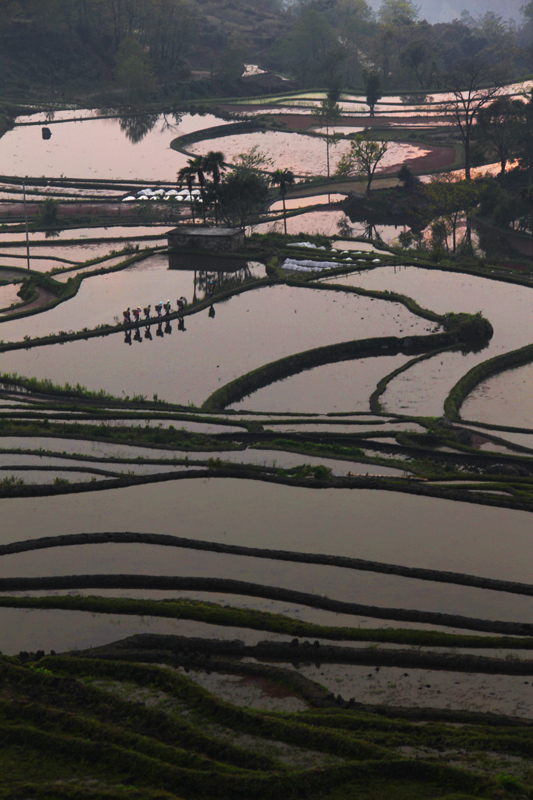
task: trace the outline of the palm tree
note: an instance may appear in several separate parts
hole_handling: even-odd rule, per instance
[[[188,159],[187,165],[180,169],[177,176],[180,187],[185,182],[188,188],[190,198],[190,202],[193,224],[195,224],[194,203],[192,192],[195,178],[197,174],[197,170],[194,164],[194,159]]]
[[[285,240],[287,235],[286,215],[285,198],[288,187],[294,185],[295,179],[293,172],[288,169],[278,169],[271,174],[271,181],[272,185],[277,185],[280,189],[280,193],[282,197],[284,222],[284,226]]]
[[[218,225],[218,189],[221,178],[221,172],[226,166],[224,154],[220,151],[209,151],[203,159],[203,170],[212,176],[214,188],[215,202],[215,225]]]
[[[205,158],[202,156],[198,156],[188,162],[195,171],[198,181],[200,187],[200,191],[202,199],[202,211],[204,226],[206,221],[206,204],[205,181]]]

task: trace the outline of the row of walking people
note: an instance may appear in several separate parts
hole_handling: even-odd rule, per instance
[[[131,309],[129,306],[123,313],[123,321],[125,325],[132,322],[132,316],[135,323],[141,321],[141,311],[144,315],[144,319],[148,319],[151,318],[151,310],[152,306],[150,305],[144,308],[138,307]],[[155,305],[155,316],[160,319],[163,316],[169,316],[172,310],[170,299],[166,303],[161,301]],[[176,301],[178,311],[183,311],[187,304],[187,299],[183,296]]]

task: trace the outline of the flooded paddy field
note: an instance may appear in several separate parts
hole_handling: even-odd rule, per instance
[[[312,175],[325,175],[327,171],[326,143],[324,138],[307,136],[302,134],[273,131],[250,133],[251,134],[226,136],[221,139],[202,141],[190,146],[193,153],[204,154],[218,146],[222,149],[227,159],[232,163],[243,151],[245,137],[247,148],[257,146],[260,152],[273,161],[278,169],[291,169],[295,175],[307,176]],[[408,159],[424,155],[428,150],[420,146],[407,143],[391,142],[379,166],[377,174]],[[334,146],[330,146],[330,171],[334,173],[340,158],[350,151],[350,141],[342,139]]]
[[[0,286],[0,308],[8,308],[13,304],[17,304],[22,301],[18,295],[19,286],[15,284],[8,284],[4,286]]]
[[[125,342],[122,332],[101,338],[2,354],[4,371],[50,379],[56,383],[75,382],[97,391],[103,389],[118,396],[140,394],[150,397],[156,391],[161,399],[181,403],[201,403],[217,386],[265,363],[301,350],[355,338],[358,330],[361,337],[428,332],[429,323],[409,313],[403,306],[357,296],[280,286],[255,289],[216,305],[216,317],[210,319],[207,310],[185,318],[186,331],[179,331],[175,320],[169,332],[158,335],[158,326],[153,324],[149,341],[141,328],[141,341]],[[186,291],[190,301],[191,273],[165,269],[164,261],[154,256],[153,269],[135,266],[125,271],[86,279],[75,298],[49,312],[32,318],[31,328],[36,336],[118,322],[124,307],[156,303],[170,295],[174,309],[176,298]],[[28,327],[27,319],[2,322],[0,337],[7,341],[20,341]],[[86,368],[87,359],[94,359],[89,374]],[[243,326],[248,333],[242,337]],[[254,348],[248,347],[253,338]]]
[[[495,292],[494,281],[484,278],[407,266],[371,269],[327,280],[364,288],[393,291],[412,297],[422,306],[443,313],[452,310],[472,313],[479,309],[492,322],[494,334],[487,348],[476,354],[445,353],[432,360],[416,365],[392,381],[383,397],[387,410],[437,415],[442,412],[444,398],[453,384],[474,365],[501,353],[520,348],[533,341],[533,322],[530,311],[532,288],[499,282]],[[497,416],[501,423],[520,426],[527,423],[514,418],[512,408],[505,409],[500,401],[499,408],[494,407],[492,418],[482,420],[494,422]],[[493,379],[504,384],[514,372]],[[465,415],[473,419],[480,418],[471,409],[467,413],[465,404]],[[476,391],[476,396],[487,391],[486,383]],[[513,325],[509,319],[509,308],[513,308]],[[528,394],[526,382],[524,394]],[[470,398],[466,404],[474,402]]]
[[[105,241],[107,239],[111,242],[123,241],[127,242],[129,238],[134,239],[141,238],[154,239],[164,236],[172,224],[168,223],[161,223],[154,225],[115,225],[73,228],[55,231],[50,236],[50,232],[30,232],[29,237],[31,250],[36,242],[44,248],[44,243],[47,242],[49,248],[67,246],[73,241],[81,241],[87,239]],[[2,235],[2,241],[9,245],[9,249],[25,246],[24,232],[20,231]],[[98,247],[98,241],[94,242]]]
[[[320,234],[328,236],[335,236],[339,230],[339,224],[347,219],[343,211],[334,209],[328,210],[322,210],[305,212],[291,217],[287,217],[287,232],[292,235],[311,235]],[[260,233],[275,232],[283,232],[283,220],[280,219],[276,221],[256,224],[251,228],[252,232]]]
[[[285,206],[287,210],[300,208],[320,204],[336,203],[345,199],[347,195],[334,193],[329,194],[325,194],[302,197],[288,198],[285,201]],[[276,200],[269,207],[269,211],[283,211],[283,200]]]
[[[186,156],[171,149],[170,144],[176,136],[217,125],[228,124],[212,115],[183,115],[178,124],[170,118],[170,126],[163,115],[158,115],[156,120],[129,118],[123,119],[90,117],[83,111],[66,111],[64,120],[56,116],[52,126],[52,138],[46,142],[41,141],[40,124],[49,124],[42,114],[17,118],[17,126],[0,138],[0,155],[4,174],[52,177],[62,175],[74,178],[152,180],[171,180],[186,163]]]
[[[513,555],[527,547],[529,524],[528,514],[379,491],[340,492],[333,490],[296,489],[246,481],[195,480],[69,497],[1,501],[7,525],[3,542],[91,531],[143,530],[260,548],[354,556],[380,562],[527,581],[529,576],[528,565]],[[380,598],[376,605],[463,614],[466,607],[471,618],[527,621],[532,599],[490,591],[320,565],[291,564],[280,560],[217,554],[184,547],[174,548],[135,543],[70,546],[0,557],[0,577],[91,574],[182,575],[236,580],[313,593],[344,601],[367,604],[370,597]],[[49,611],[41,630],[36,612],[2,609],[1,615],[8,625],[17,617],[17,635],[9,634],[14,653],[25,634],[28,642],[42,642],[46,633],[46,649],[85,646],[88,628],[84,625],[84,615]],[[203,594],[206,599],[270,610],[326,624],[376,626],[390,623],[344,615],[328,622],[328,612],[295,607],[289,603],[219,594]],[[98,617],[96,639],[102,643],[122,635],[121,615]],[[148,623],[151,631],[184,633],[187,623],[153,621]],[[432,529],[419,524],[426,514],[431,515]],[[345,681],[357,674],[357,668],[345,668]],[[62,621],[58,627],[45,621],[58,616]],[[131,621],[124,620],[124,636],[131,630]],[[227,635],[231,632],[214,630],[211,635]],[[505,542],[501,538],[501,525],[506,525]],[[143,596],[156,597],[161,595],[151,590]],[[250,639],[243,629],[236,635]]]
[[[529,582],[530,570],[528,560],[516,558],[516,552],[527,552],[530,535],[530,518],[526,512],[486,507],[383,491],[366,490],[347,492],[330,489],[317,490],[270,485],[254,481],[203,479],[62,497],[35,498],[28,502],[22,499],[3,499],[1,503],[7,524],[2,543],[90,531],[143,530],[211,541],[224,541],[236,545],[350,556],[387,563],[481,575],[487,577]],[[131,549],[141,565],[146,546],[134,544]],[[164,560],[174,548],[155,548]],[[1,556],[2,569],[9,569],[10,556]],[[429,516],[432,521],[431,529],[418,523]],[[115,545],[106,545],[99,550],[104,561],[106,549]],[[505,541],[501,537],[502,525],[506,530]],[[428,593],[433,584],[424,582]]]
[[[407,355],[392,356],[385,356],[322,366],[291,377],[259,390],[252,395],[233,405],[232,409],[267,409],[278,412],[294,412],[300,410],[307,412],[348,411],[369,411],[369,396],[376,386],[379,380],[409,360]]]
[[[406,102],[406,97],[401,95],[384,95],[376,105],[376,116],[385,111],[390,112],[396,111],[410,115],[421,113],[434,114],[439,111],[441,106],[453,98],[448,92],[431,92],[431,94],[421,93],[419,102]],[[270,98],[261,98],[243,101],[240,105],[253,107],[259,105],[267,108],[271,106],[285,106],[291,109],[305,108],[310,109],[319,107],[322,102],[327,96],[326,92],[316,91],[300,91],[283,95],[277,95]],[[339,100],[339,104],[344,112],[359,113],[368,117],[369,111],[365,95],[343,92]],[[531,81],[515,82],[502,87],[502,94],[512,97],[521,96],[531,88]]]
[[[531,412],[531,401],[533,389],[533,369],[532,364],[507,371],[503,374],[490,378],[474,389],[466,400],[462,409],[462,415],[467,419],[474,419],[484,423],[497,424],[510,424],[517,427],[533,427],[533,418]],[[524,446],[533,447],[533,439],[529,436],[525,437],[519,434],[514,437],[519,444],[526,438]]]
[[[15,555],[2,559],[0,578],[55,576],[114,575],[118,574],[164,576],[172,575],[223,580],[230,575],[232,580],[289,590],[321,595],[338,601],[365,605],[369,596],[380,597],[380,606],[387,608],[422,609],[426,611],[460,615],[468,607],[470,617],[521,622],[528,619],[531,608],[531,598],[518,598],[467,587],[438,586],[429,588],[427,582],[362,572],[358,573],[326,566],[293,564],[271,560],[247,558],[204,552],[199,556],[198,551],[151,546],[106,544],[59,548]],[[284,613],[295,611],[281,601],[256,599],[253,603],[260,610]],[[251,591],[245,589],[241,592],[229,592],[221,598],[227,604],[244,606]],[[326,624],[334,625],[338,622],[331,611]],[[353,626],[355,621],[345,614],[344,624]],[[204,591],[202,599],[209,600],[210,593]],[[99,594],[102,589],[90,589]]]

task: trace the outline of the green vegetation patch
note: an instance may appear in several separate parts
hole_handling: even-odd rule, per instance
[[[322,625],[299,620],[280,614],[192,600],[139,600],[128,598],[110,598],[95,596],[58,595],[38,597],[20,597],[1,595],[0,607],[74,610],[92,613],[161,617],[193,620],[209,624],[250,629],[302,637],[316,637],[328,640],[394,644],[422,647],[458,647],[474,649],[533,649],[533,639],[529,637],[489,636],[454,634],[431,630],[400,629],[388,628],[379,629]]]

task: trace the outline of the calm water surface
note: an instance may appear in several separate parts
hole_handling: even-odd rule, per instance
[[[179,331],[174,320],[171,334],[158,335],[157,325],[151,327],[152,340],[146,340],[144,329],[140,334],[141,340],[126,344],[122,333],[101,338],[2,354],[2,371],[49,378],[58,383],[79,383],[97,390],[103,388],[116,395],[142,394],[181,403],[202,403],[213,390],[243,373],[284,356],[314,347],[355,338],[427,332],[428,324],[397,304],[331,292],[286,286],[256,288],[215,306],[216,316],[210,319],[206,310],[185,318],[186,332]],[[78,330],[98,322],[109,323],[128,306],[167,299],[162,288],[174,280],[179,287],[170,297],[174,306],[185,280],[190,288],[191,273],[161,270],[161,262],[156,259],[154,272],[133,268],[129,275],[122,272],[86,280],[77,296],[54,316],[54,311],[17,321],[3,323],[0,327],[0,338],[22,339],[21,333],[32,335],[69,329]]]
[[[461,409],[461,414],[464,418],[497,425],[508,424],[517,427],[533,428],[533,410],[532,406],[533,388],[533,366],[530,364],[522,367],[507,371],[501,375],[495,376],[479,385],[467,398]],[[519,434],[515,435],[504,433],[503,436],[529,447],[533,447],[532,437],[525,437]]]
[[[410,296],[423,306],[444,314],[449,311],[475,313],[480,310],[493,325],[494,335],[488,346],[477,354],[445,353],[428,361],[422,362],[398,376],[390,383],[383,397],[384,406],[392,412],[438,415],[442,414],[444,398],[455,382],[473,366],[493,356],[519,348],[533,342],[533,317],[531,313],[532,288],[524,287],[461,274],[422,269],[407,266],[398,268],[376,268],[334,280],[347,284],[370,289],[389,290]],[[485,402],[484,411],[479,407],[481,421],[520,426],[532,425],[532,419],[527,407],[527,400],[531,387],[531,369],[523,372],[517,370],[490,380],[490,385],[499,386],[499,402],[492,404]],[[473,401],[467,401],[462,413],[466,418],[478,419]],[[476,398],[484,397],[488,400],[495,395],[486,395],[486,383],[476,391]]]
[[[229,161],[233,161],[241,154],[255,146],[280,169],[291,169],[296,175],[325,175],[327,171],[327,160],[325,139],[298,134],[275,131],[267,131],[240,135],[227,136],[221,139],[201,141],[191,146],[192,151],[199,154],[205,154],[218,146],[222,150]],[[407,143],[391,142],[385,155],[380,162],[377,173],[393,165],[429,152],[427,148]],[[334,172],[341,157],[350,151],[350,144],[349,140],[341,140],[334,146],[330,146],[330,172]]]
[[[313,490],[221,479],[170,483],[72,496],[0,501],[3,523],[2,542],[87,531],[135,530],[157,532],[251,546],[323,552],[529,582],[531,553],[530,516],[526,513],[378,491]],[[291,587],[295,586],[331,596],[376,604],[453,610],[489,618],[526,619],[531,610],[531,599],[391,577],[329,568],[286,565],[268,561],[141,545],[108,545],[57,549],[0,558],[0,575],[32,575],[111,572],[216,575]],[[27,617],[29,628],[35,625],[35,614]],[[115,639],[120,635],[108,622]],[[0,649],[4,649],[1,632]]]
[[[0,157],[4,174],[25,176],[56,178],[60,176],[79,178],[150,180],[174,180],[177,173],[186,163],[188,157],[171,149],[169,144],[177,136],[214,125],[228,124],[213,115],[184,115],[177,126],[168,127],[162,114],[153,128],[141,141],[134,143],[130,140],[117,119],[86,118],[81,121],[74,121],[73,117],[90,116],[82,110],[59,113],[55,118],[68,120],[51,126],[52,136],[50,140],[42,141],[40,126],[18,125],[0,138]],[[19,117],[17,122],[39,121],[45,123],[44,115],[32,115],[32,117]]]

